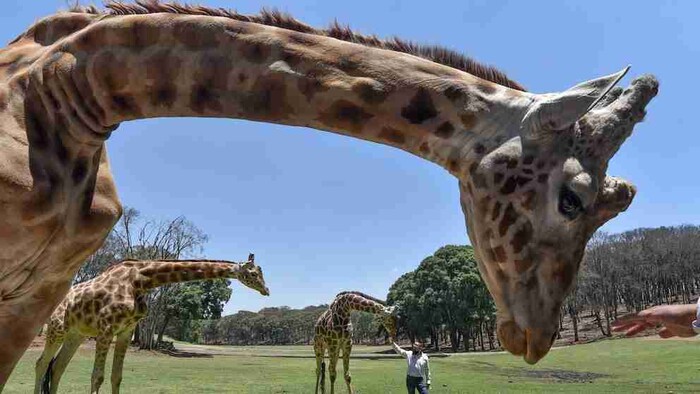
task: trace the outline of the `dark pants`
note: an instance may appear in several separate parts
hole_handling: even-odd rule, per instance
[[[417,390],[419,394],[428,394],[428,390],[427,386],[422,377],[406,376],[406,383],[408,394],[415,394],[416,390]]]

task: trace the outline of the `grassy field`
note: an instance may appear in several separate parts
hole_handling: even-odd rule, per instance
[[[554,350],[536,366],[529,366],[520,359],[504,354],[457,355],[432,359],[433,381],[432,393],[511,392],[629,392],[675,393],[700,391],[700,341],[665,341],[645,339],[630,339],[599,342]],[[144,352],[130,352],[126,359],[122,393],[313,393],[315,361],[311,358],[295,358],[312,354],[310,347],[214,347],[218,354],[184,358]],[[357,393],[405,393],[404,382],[405,365],[403,360],[395,358],[360,359],[351,359],[351,371]],[[69,367],[61,383],[61,393],[88,393],[93,354],[90,349],[81,349]],[[22,360],[6,387],[6,393],[29,393],[33,386],[33,364],[40,353],[40,349],[31,349]],[[336,385],[339,394],[345,392],[340,363]],[[373,354],[384,348],[357,348],[357,354]],[[107,376],[103,392],[109,392],[109,376]],[[207,347],[199,349],[206,354]]]

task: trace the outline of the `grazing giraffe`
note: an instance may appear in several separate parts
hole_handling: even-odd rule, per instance
[[[124,359],[136,325],[147,313],[146,296],[150,290],[167,284],[218,278],[235,278],[245,285],[265,296],[269,295],[261,268],[255,264],[252,253],[246,263],[209,260],[126,260],[109,268],[93,279],[73,286],[63,301],[52,314],[47,324],[45,348],[36,365],[35,394],[42,392],[56,393],[60,379],[75,352],[86,337],[96,337],[95,358],[91,381],[91,393],[97,393],[103,381],[106,358],[112,340],[116,335],[116,340],[111,379],[112,393],[119,393]]]
[[[315,128],[399,148],[443,167],[460,181],[461,203],[479,267],[498,308],[499,338],[508,350],[534,363],[548,352],[558,323],[559,307],[573,284],[586,242],[597,228],[629,206],[636,190],[629,182],[606,176],[607,163],[644,115],[644,108],[657,92],[658,82],[651,76],[639,76],[626,91],[610,90],[625,72],[582,83],[560,93],[538,94],[528,92],[499,72],[449,50],[358,34],[338,24],[319,30],[277,11],[245,16],[231,11],[142,0],[134,4],[108,3],[105,11],[90,8],[58,13],[37,22],[0,51],[0,388],[39,329],[70,288],[70,281],[82,262],[99,247],[122,212],[104,144],[120,123],[133,119],[180,116],[234,118]]]
[[[342,350],[344,378],[349,393],[353,393],[349,368],[349,362],[352,349],[352,326],[350,316],[352,311],[360,311],[372,313],[378,317],[391,338],[396,336],[396,325],[395,306],[386,306],[384,302],[357,291],[346,291],[337,294],[327,310],[319,317],[315,325],[314,348],[316,363],[316,386],[315,393],[319,392],[319,384],[322,393],[325,393],[325,363],[324,359],[326,351],[328,351],[331,394],[334,394],[337,361]]]

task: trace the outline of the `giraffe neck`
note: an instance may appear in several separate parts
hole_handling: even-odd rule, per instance
[[[349,316],[351,311],[359,311],[377,314],[381,312],[385,309],[385,305],[370,298],[361,293],[353,292],[348,292],[337,295],[331,308],[336,310],[340,314],[344,316]]]
[[[59,125],[67,129],[79,141],[101,143],[119,122],[143,118],[185,116],[234,118],[315,128],[396,147],[436,163],[457,176],[469,172],[465,163],[510,137],[502,126],[522,117],[531,101],[531,95],[488,82],[461,71],[406,54],[354,44],[326,37],[212,16],[152,14],[98,18],[52,45],[37,62],[23,71],[43,111],[56,111],[51,103],[58,102]],[[18,45],[37,39],[28,36],[18,40]]]
[[[157,261],[139,261],[127,262],[137,268],[139,275],[136,275],[134,287],[138,289],[148,290],[167,284],[219,278],[237,278],[242,266],[242,264],[225,261],[189,260],[161,260]]]

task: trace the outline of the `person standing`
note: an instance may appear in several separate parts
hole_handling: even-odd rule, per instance
[[[406,386],[409,394],[415,394],[416,390],[421,394],[428,394],[431,383],[431,378],[428,355],[423,352],[423,344],[419,342],[413,343],[411,351],[405,351],[394,342],[392,340],[392,345],[395,351],[407,360],[407,366]]]

